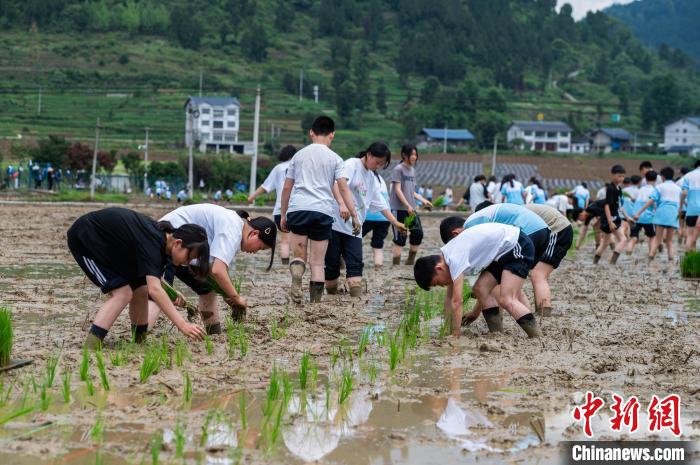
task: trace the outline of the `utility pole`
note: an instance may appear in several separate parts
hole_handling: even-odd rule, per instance
[[[299,101],[301,102],[303,98],[303,85],[304,73],[303,68],[300,72],[299,91]]]
[[[147,176],[148,170],[148,155],[149,133],[149,129],[147,126],[145,129],[145,135],[144,158],[144,192],[146,192],[148,185],[148,180]]]
[[[637,133],[635,133],[634,136],[634,143],[632,148],[633,153],[636,153],[637,151]]]
[[[39,115],[41,114],[42,104],[42,87],[39,88],[38,100],[37,115]]]
[[[253,154],[251,160],[251,169],[249,189],[249,195],[252,195],[256,191],[257,168],[258,143],[259,137],[260,101],[261,103],[261,86],[258,84],[256,92],[254,124],[253,141]]]
[[[318,104],[319,96],[319,87],[318,85],[314,85],[313,88],[314,100],[316,104]]]
[[[188,198],[193,199],[193,187],[194,183],[193,174],[193,155],[194,133],[194,120],[192,112],[197,111],[190,108],[189,112],[190,124],[189,133],[188,156]]]
[[[199,82],[199,97],[203,96],[202,95],[203,77],[203,72],[201,68],[200,67]]]
[[[99,144],[99,137],[100,121],[98,116],[95,128],[95,144],[92,163],[92,172],[90,188],[90,199],[92,200],[94,199],[96,180],[97,156]]]
[[[494,139],[493,151],[492,155],[491,174],[492,176],[496,176],[496,164],[497,146],[498,136],[496,135]]]
[[[446,154],[447,150],[447,126],[446,123],[444,127],[443,140],[443,154]]]

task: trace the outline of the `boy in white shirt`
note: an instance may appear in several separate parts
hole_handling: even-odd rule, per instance
[[[519,295],[534,260],[534,246],[531,240],[516,227],[497,223],[483,223],[465,230],[440,249],[442,254],[423,257],[417,260],[414,269],[414,276],[417,283],[423,290],[428,290],[433,286],[447,286],[447,296],[445,302],[445,319],[451,323],[453,336],[459,336],[462,317],[462,294],[464,275],[480,273],[479,277],[473,287],[472,292],[486,317],[499,312],[498,306],[505,308],[531,338],[541,336],[541,331],[530,309],[519,300]],[[501,285],[495,298],[490,295],[495,287]]]
[[[296,153],[287,169],[285,184],[282,192],[280,229],[285,232],[289,232],[293,258],[290,263],[292,282],[290,293],[292,300],[296,303],[302,303],[302,279],[305,272],[310,239],[310,254],[311,276],[309,289],[311,302],[319,302],[323,294],[325,278],[324,269],[324,260],[334,219],[334,212],[337,204],[333,194],[333,187],[336,180],[340,194],[348,213],[343,219],[347,221],[349,215],[352,219],[353,233],[360,232],[361,226],[347,182],[343,175],[343,159],[329,148],[334,137],[335,127],[333,120],[326,116],[319,116],[314,122],[309,133],[312,144],[308,145]]]
[[[281,193],[283,189],[286,178],[286,173],[291,159],[298,150],[292,145],[287,145],[282,148],[278,154],[278,160],[281,162],[273,168],[263,183],[252,195],[248,197],[248,203],[252,204],[258,196],[272,191],[276,191],[276,198],[273,213],[273,219],[278,229],[280,228],[281,220]],[[280,257],[283,265],[289,265],[289,234],[285,232],[281,232]]]

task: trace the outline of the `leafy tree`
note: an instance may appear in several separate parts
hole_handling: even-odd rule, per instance
[[[178,4],[174,6],[171,12],[171,22],[173,33],[180,44],[183,48],[194,49],[199,49],[201,40],[204,33],[204,27],[191,5]]]
[[[258,62],[264,61],[267,56],[267,49],[269,43],[265,29],[261,22],[256,21],[244,31],[241,41],[241,47],[246,56],[251,59]]]
[[[336,90],[336,104],[338,115],[342,117],[350,116],[352,112],[356,107],[356,97],[357,89],[353,83],[349,80],[342,83]]]
[[[181,178],[186,175],[186,169],[181,164],[174,162],[165,162],[155,161],[150,163],[149,164],[149,177],[156,178],[156,179]]]
[[[440,88],[440,84],[436,77],[430,76],[424,83],[421,89],[420,98],[421,103],[428,104],[433,102]]]
[[[121,161],[124,167],[130,176],[139,176],[143,175],[144,168],[141,159],[141,154],[134,152],[129,152],[121,156]]]
[[[643,98],[641,108],[642,125],[646,129],[650,129],[655,125],[657,130],[661,130],[668,122],[679,115],[680,103],[680,91],[673,75],[669,75],[657,76],[652,79],[650,86]]]
[[[377,88],[376,97],[375,95],[376,103],[376,107],[379,112],[384,115],[387,113],[386,92],[384,81],[380,80]]]
[[[275,12],[275,19],[274,23],[275,29],[284,32],[289,32],[292,28],[294,17],[295,11],[290,1],[286,0],[279,0],[276,5]]]
[[[30,156],[35,162],[44,163],[50,163],[55,167],[63,167],[65,163],[69,148],[69,144],[64,137],[52,135],[49,135],[47,138],[39,140],[38,146],[30,151]]]

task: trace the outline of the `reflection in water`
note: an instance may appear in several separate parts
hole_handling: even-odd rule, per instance
[[[463,449],[473,452],[480,450],[497,451],[486,444],[484,439],[471,440],[464,437],[472,435],[470,428],[478,426],[489,427],[493,426],[489,420],[479,412],[469,412],[459,406],[454,398],[450,397],[447,402],[445,410],[437,423],[437,427],[443,431],[448,437],[459,441]]]

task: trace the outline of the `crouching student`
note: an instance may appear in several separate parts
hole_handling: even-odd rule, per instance
[[[261,250],[272,249],[268,271],[273,263],[276,240],[276,227],[272,220],[264,217],[249,218],[248,212],[243,211],[237,212],[218,205],[210,204],[197,204],[179,208],[165,215],[160,221],[168,221],[175,227],[185,224],[194,224],[202,227],[206,231],[209,245],[210,263],[206,265],[210,272],[210,276],[224,293],[223,301],[231,308],[233,320],[240,320],[245,314],[247,302],[236,290],[229,276],[229,270],[235,267],[236,255],[240,252],[255,253]],[[198,309],[208,334],[221,334],[221,323],[216,294],[207,280],[201,281],[196,278],[197,270],[201,265],[201,261],[196,265],[187,267],[168,265],[163,278],[172,285],[175,276],[199,296]],[[153,302],[149,307],[149,328],[153,328],[161,309]]]
[[[540,328],[531,310],[518,299],[524,283],[534,260],[534,247],[529,237],[513,226],[495,223],[480,224],[466,229],[442,247],[440,255],[431,255],[418,259],[414,267],[414,276],[417,283],[422,289],[427,290],[434,286],[447,286],[447,294],[445,302],[445,318],[451,325],[452,334],[459,337],[462,317],[462,292],[465,274],[473,274],[481,272],[472,290],[473,294],[486,315],[499,314],[499,305],[505,309],[531,338],[541,336]],[[492,291],[500,284],[500,288],[493,298]]]
[[[352,233],[361,233],[361,226],[355,210],[354,202],[343,173],[343,159],[329,148],[335,133],[335,126],[333,120],[325,115],[315,119],[309,134],[312,144],[308,145],[297,152],[288,167],[281,202],[281,230],[285,232],[289,231],[293,257],[290,263],[291,282],[290,297],[296,303],[302,303],[302,281],[306,268],[307,258],[310,254],[311,276],[309,290],[310,302],[319,302],[323,294],[325,281],[324,262],[332,229],[337,202],[333,193],[333,188],[337,180],[338,191],[352,220]],[[309,241],[311,250],[308,255]]]
[[[375,142],[364,151],[359,153],[357,157],[349,159],[344,162],[342,178],[346,180],[357,212],[358,220],[362,224],[368,211],[380,212],[401,234],[406,234],[406,228],[403,224],[398,222],[389,210],[389,206],[378,188],[376,169],[388,167],[391,160],[391,154],[389,149],[383,142]],[[338,204],[325,257],[325,268],[326,290],[328,294],[338,294],[338,278],[340,274],[340,262],[341,256],[345,260],[346,268],[346,279],[350,295],[358,298],[363,290],[361,285],[363,268],[362,241],[361,231],[355,231],[345,221],[349,214],[341,196],[336,193]]]
[[[127,305],[136,341],[141,343],[145,338],[148,325],[148,301],[149,295],[178,329],[189,338],[200,340],[205,334],[201,327],[187,322],[178,312],[161,286],[161,276],[169,258],[175,266],[184,266],[197,258],[205,265],[199,268],[196,276],[201,279],[208,274],[209,250],[206,231],[200,225],[184,224],[177,228],[166,221],[157,222],[145,215],[122,208],[108,208],[86,214],[77,219],[67,232],[68,247],[76,261],[88,278],[106,294],[110,295],[97,312],[84,345],[90,348],[99,347],[119,315]]]
[[[268,176],[263,183],[252,195],[248,197],[248,203],[252,204],[258,196],[268,192],[276,191],[276,198],[273,210],[273,218],[276,225],[279,229],[281,221],[281,193],[283,189],[287,170],[291,159],[297,151],[296,146],[288,145],[282,148],[278,154],[278,160],[281,162],[273,168]],[[280,257],[283,265],[288,265],[290,252],[288,233],[280,231],[281,238],[280,243]]]

